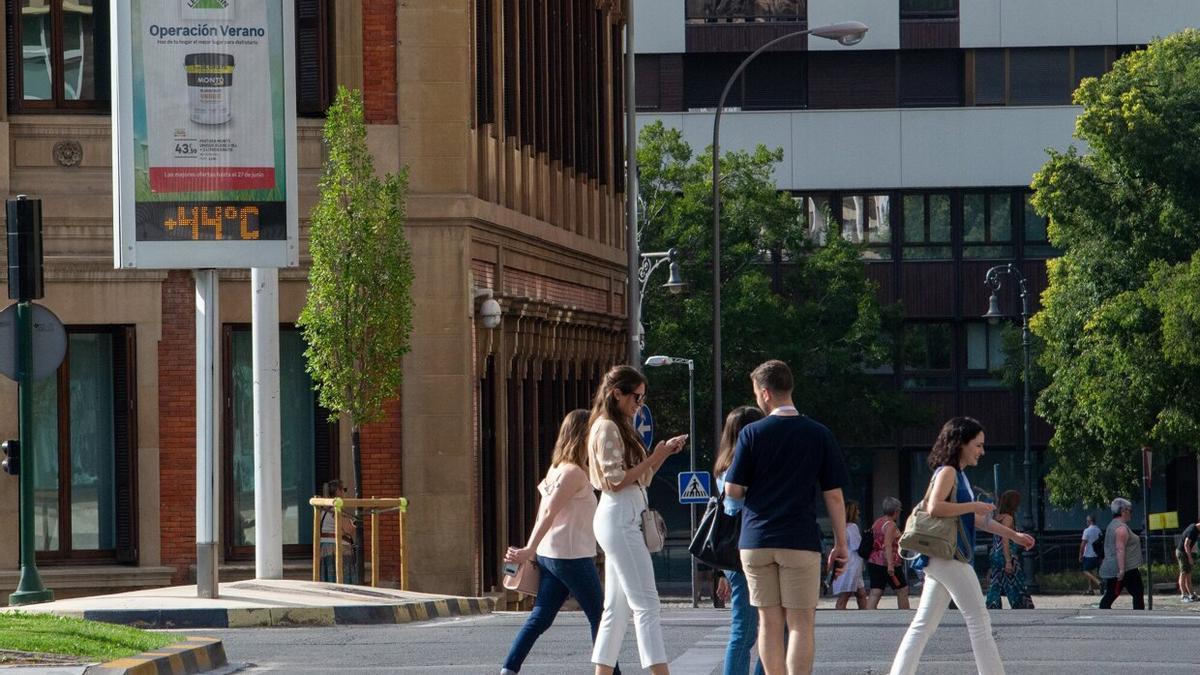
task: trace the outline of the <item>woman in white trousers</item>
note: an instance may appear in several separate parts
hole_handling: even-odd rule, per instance
[[[956,417],[944,424],[927,462],[934,473],[926,498],[929,515],[939,518],[959,518],[961,526],[955,558],[949,559],[921,556],[917,565],[924,564],[925,582],[918,609],[903,639],[892,665],[891,675],[912,675],[916,672],[922,652],[937,628],[952,598],[964,617],[978,672],[982,675],[1003,675],[1004,669],[991,629],[990,619],[978,579],[971,564],[975,528],[1010,539],[1028,550],[1034,546],[1034,538],[1027,534],[1016,532],[990,518],[995,505],[976,501],[964,469],[976,465],[984,453],[984,430],[977,420],[966,417]]]
[[[629,620],[633,616],[641,665],[655,675],[669,674],[660,621],[660,607],[651,560],[641,529],[642,512],[647,508],[645,487],[666,458],[682,449],[686,435],[660,442],[648,457],[632,422],[646,394],[646,380],[640,372],[630,366],[616,366],[606,374],[594,397],[588,443],[590,480],[601,493],[593,524],[597,541],[605,555],[605,589],[604,608],[592,655],[596,675],[610,675],[614,669]]]

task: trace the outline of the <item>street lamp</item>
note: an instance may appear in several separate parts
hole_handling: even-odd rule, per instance
[[[719,139],[720,121],[726,100],[734,84],[749,64],[762,53],[784,41],[806,35],[810,35],[833,40],[846,47],[861,42],[869,27],[861,22],[849,21],[792,32],[769,41],[745,58],[735,70],[726,83],[718,102],[713,124],[712,164],[713,240],[713,341],[713,409],[714,439],[719,438],[724,415],[722,397],[721,310],[720,205],[719,181],[720,175],[720,148]]]
[[[1022,378],[1023,382],[1022,403],[1023,447],[1023,465],[1026,494],[1023,525],[1026,532],[1034,532],[1036,528],[1032,510],[1035,496],[1033,488],[1031,464],[1030,415],[1031,402],[1030,389],[1030,356],[1031,336],[1029,326],[1029,297],[1026,279],[1014,263],[993,266],[986,271],[985,284],[991,288],[988,311],[982,316],[991,324],[995,326],[1004,315],[999,306],[998,292],[1001,287],[1001,275],[1008,275],[1016,279],[1021,305],[1020,313],[1021,319],[1023,362]],[[1037,586],[1032,567],[1032,552],[1026,549],[1022,554],[1023,567],[1027,583],[1032,590],[1036,590]]]
[[[677,249],[673,247],[664,252],[656,252],[640,254],[640,262],[637,272],[639,291],[639,298],[644,298],[647,284],[654,271],[664,263],[669,263],[669,280],[661,287],[676,295],[681,293],[688,286],[682,279],[680,264],[678,260],[679,256]],[[637,309],[637,335],[636,344],[638,348],[638,359],[634,361],[635,367],[640,358],[640,351],[644,346],[644,331],[641,321],[641,314],[644,303],[639,302]]]
[[[696,468],[694,394],[694,360],[660,355],[656,355],[647,358],[644,364],[648,367],[658,367],[672,365],[687,365],[689,381],[688,389],[689,415],[689,471],[695,472]],[[698,570],[696,559],[689,555],[691,566],[691,579],[693,608],[697,608],[699,603],[699,591],[697,583]],[[690,535],[694,536],[696,529],[697,512],[695,504],[690,504]]]

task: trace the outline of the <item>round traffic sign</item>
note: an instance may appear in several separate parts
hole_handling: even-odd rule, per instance
[[[33,380],[41,380],[54,374],[65,358],[67,346],[67,335],[63,324],[53,312],[44,306],[32,303],[33,330],[32,347],[33,364]],[[17,380],[17,304],[12,304],[0,312],[0,373],[13,380]]]
[[[644,445],[647,450],[651,450],[654,437],[654,422],[648,405],[642,405],[635,416],[634,421],[634,427],[636,431],[641,437]]]

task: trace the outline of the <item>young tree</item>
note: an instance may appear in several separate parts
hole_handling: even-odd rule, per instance
[[[1200,356],[1195,347],[1200,327],[1200,142],[1200,32],[1191,29],[1154,43],[1117,61],[1109,74],[1084,81],[1074,98],[1084,108],[1075,129],[1090,151],[1054,153],[1033,181],[1035,207],[1050,218],[1050,238],[1065,254],[1049,263],[1050,283],[1031,328],[1045,343],[1039,361],[1051,380],[1037,402],[1037,411],[1056,427],[1050,446],[1054,466],[1046,479],[1055,503],[1106,503],[1115,495],[1135,491],[1140,473],[1140,448],[1151,445],[1159,458],[1195,451],[1200,424]]]
[[[355,496],[361,496],[362,485],[360,427],[381,417],[384,402],[396,396],[402,379],[401,358],[409,351],[412,322],[411,288],[413,277],[410,248],[405,232],[408,171],[377,177],[367,145],[361,93],[340,87],[335,102],[328,112],[323,135],[327,156],[319,186],[320,198],[311,215],[309,293],[299,321],[308,345],[305,355],[323,407],[350,418]],[[362,576],[362,528],[355,542],[360,580]]]
[[[755,402],[748,382],[751,369],[768,358],[782,358],[792,367],[796,380],[795,399],[804,412],[828,425],[843,442],[878,440],[898,428],[925,419],[894,391],[890,378],[873,375],[872,370],[893,362],[893,333],[900,321],[897,307],[881,307],[861,258],[862,248],[841,238],[836,231],[822,232],[826,245],[815,246],[800,205],[792,196],[778,189],[772,175],[783,153],[760,146],[752,152],[729,152],[722,158],[722,286],[724,390],[728,409]],[[641,130],[638,154],[642,251],[678,247],[688,290],[683,296],[656,292],[652,279],[643,302],[647,355],[660,353],[695,359],[697,373],[711,372],[712,273],[711,149],[696,157],[678,130],[655,123]],[[657,369],[653,374],[657,418],[686,423],[686,373],[679,369]],[[711,409],[712,384],[704,376],[697,380],[697,410]],[[706,423],[696,425],[706,442],[697,447],[713,448]]]

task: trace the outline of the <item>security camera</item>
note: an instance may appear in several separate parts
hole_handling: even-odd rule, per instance
[[[482,303],[480,310],[480,316],[484,327],[488,329],[493,329],[499,326],[501,322],[502,310],[500,303],[493,298],[489,298]]]

